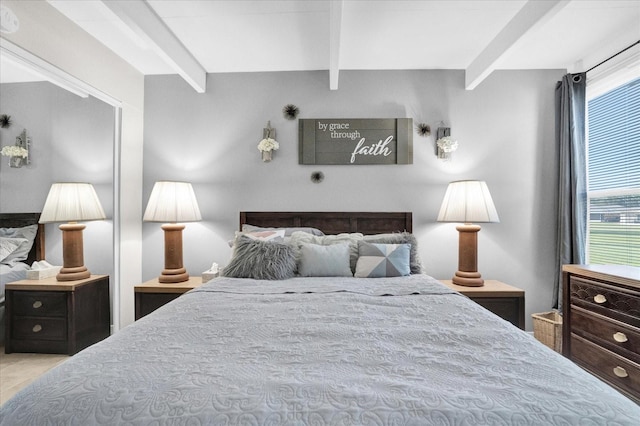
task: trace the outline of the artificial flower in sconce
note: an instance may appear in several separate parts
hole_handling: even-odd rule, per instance
[[[456,151],[458,147],[458,142],[453,139],[452,137],[448,136],[444,136],[436,141],[437,149],[437,155],[439,159],[449,160],[452,152]]]
[[[278,150],[279,148],[279,143],[275,139],[275,129],[271,128],[269,120],[267,127],[263,129],[263,139],[259,143],[257,147],[262,153],[262,159],[265,163],[271,161],[273,151]]]
[[[13,168],[18,168],[30,164],[29,155],[30,138],[26,134],[26,130],[24,130],[16,139],[15,145],[5,146],[0,150],[0,155],[9,157],[9,165]]]

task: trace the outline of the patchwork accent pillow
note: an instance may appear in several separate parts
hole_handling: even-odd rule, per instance
[[[257,239],[253,239],[245,235],[241,235],[236,242],[232,258],[229,263],[222,271],[223,276],[239,278],[250,278],[266,280],[281,280],[293,277],[295,273],[296,261],[294,250],[289,245],[275,241],[265,241]]]
[[[345,243],[328,245],[309,244],[303,243],[300,248],[300,261],[298,267],[298,272],[300,276],[307,277],[320,277],[339,276],[352,277],[353,275],[350,266],[349,245]]]
[[[410,244],[376,244],[359,241],[359,256],[356,267],[355,277],[362,278],[368,278],[391,277],[410,275]]]
[[[26,260],[33,245],[37,232],[38,224],[17,228],[0,228],[0,237],[11,238],[20,238],[28,240],[23,243],[3,260],[3,263],[18,262]]]
[[[392,233],[368,235],[364,236],[364,241],[366,242],[378,244],[411,244],[410,253],[410,262],[411,274],[420,274],[424,272],[418,250],[418,245],[417,240],[414,235],[408,232],[402,232],[398,233]]]

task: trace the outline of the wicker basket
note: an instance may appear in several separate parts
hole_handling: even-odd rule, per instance
[[[551,311],[549,312],[532,314],[534,334],[535,338],[544,344],[557,352],[562,352],[562,316],[556,311]]]

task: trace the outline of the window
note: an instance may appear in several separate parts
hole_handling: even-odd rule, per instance
[[[619,264],[640,266],[640,77],[602,94],[587,99],[587,159],[589,215],[587,241],[587,262],[598,264]]]

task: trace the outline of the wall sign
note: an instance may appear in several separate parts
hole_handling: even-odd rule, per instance
[[[400,119],[299,119],[299,164],[346,165],[377,164],[411,164],[413,155],[413,126],[411,117]]]

